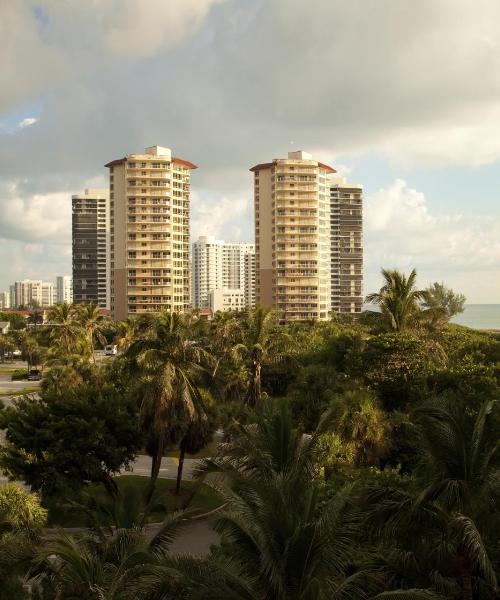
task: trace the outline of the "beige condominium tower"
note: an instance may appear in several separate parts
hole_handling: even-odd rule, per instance
[[[190,308],[190,258],[189,254],[190,180],[190,170],[198,167],[190,162],[173,156],[169,148],[154,146],[145,149],[144,154],[132,154],[108,163],[110,178],[110,252],[111,274],[111,310],[115,319],[121,319],[138,314],[163,310],[182,312]]]
[[[335,169],[314,159],[306,151],[288,152],[288,159],[275,159],[271,162],[257,165],[250,169],[254,174],[256,262],[256,300],[258,304],[275,307],[284,321],[326,320],[331,317],[331,219],[329,176]]]

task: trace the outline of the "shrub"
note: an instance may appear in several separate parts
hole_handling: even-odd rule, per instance
[[[28,376],[28,370],[26,369],[17,369],[12,372],[11,376],[11,380],[13,381],[26,380]]]

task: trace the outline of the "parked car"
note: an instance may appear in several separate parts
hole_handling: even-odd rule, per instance
[[[27,379],[30,381],[36,381],[41,380],[41,371],[37,369],[31,369],[28,374],[28,375]]]
[[[105,348],[105,355],[108,356],[112,356],[117,354],[117,346],[115,345],[106,345]]]

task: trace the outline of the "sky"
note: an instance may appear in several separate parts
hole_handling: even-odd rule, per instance
[[[231,241],[253,241],[253,182],[249,167],[300,149],[335,167],[349,181],[365,185],[365,292],[370,293],[380,286],[380,268],[417,269],[420,287],[439,280],[465,294],[469,303],[500,303],[500,3],[496,0],[308,0],[38,0],[1,0],[0,13],[0,291],[21,277],[49,279],[71,272],[71,195],[90,187],[107,186],[106,162],[155,144],[170,147],[175,154],[200,166],[192,175],[192,237],[209,234]]]

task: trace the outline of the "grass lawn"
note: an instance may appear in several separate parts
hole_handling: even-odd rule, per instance
[[[188,499],[189,493],[195,486],[199,486],[188,507],[191,512],[202,514],[221,506],[221,500],[217,493],[204,484],[199,485],[196,481],[182,481],[181,495],[177,496],[172,493],[175,488],[175,480],[158,478],[152,504],[163,504],[169,513],[181,509]],[[46,506],[49,511],[48,524],[51,528],[55,526],[68,527],[79,527],[88,525],[85,515],[76,509],[65,506],[67,500],[63,498],[57,501],[50,501]],[[131,493],[141,497],[147,486],[149,481],[148,477],[133,475],[124,475],[114,478],[117,484],[121,494]],[[84,490],[97,499],[104,500],[108,497],[102,484],[93,484]],[[150,522],[161,522],[165,516],[163,510],[150,514]],[[73,498],[76,502],[81,502],[81,496]]]
[[[15,389],[11,389],[6,391],[1,391],[0,394],[0,399],[1,397],[10,396],[15,396],[13,397],[21,396],[33,393],[38,392],[40,391],[40,387],[36,386],[38,387],[28,387],[20,389],[19,388]]]

